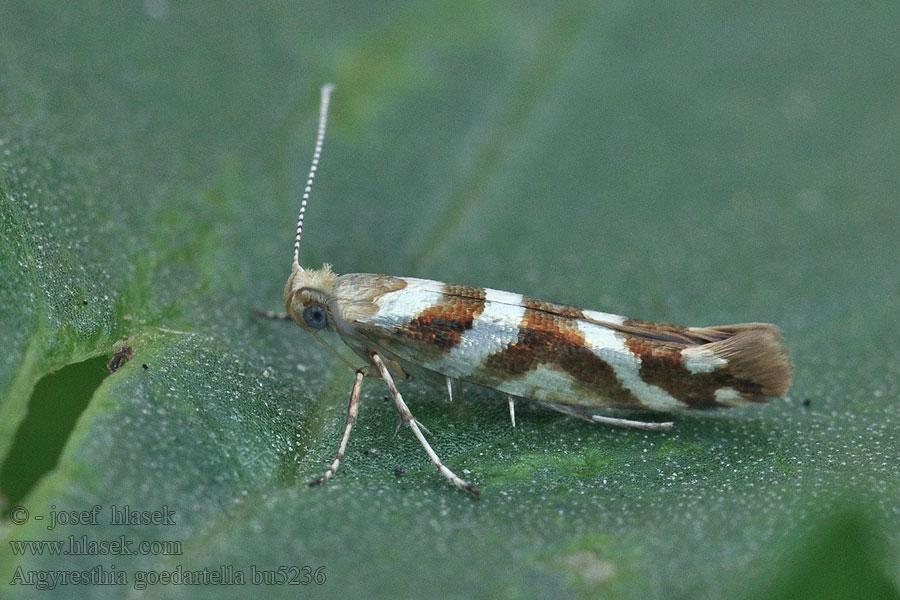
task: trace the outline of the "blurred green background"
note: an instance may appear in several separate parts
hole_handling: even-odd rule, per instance
[[[324,597],[659,598],[897,598],[900,573],[900,353],[895,351],[900,319],[900,7],[895,3],[457,3],[11,2],[0,0],[0,482],[5,511],[22,504],[31,516],[10,512],[0,523],[0,597],[34,597],[35,586],[21,585],[29,572],[100,569],[126,576],[127,586],[59,585],[47,597],[86,598]],[[294,219],[314,141],[319,86],[336,83],[330,127],[304,235],[303,263],[333,262],[337,272],[380,272],[494,287],[635,317],[700,326],[754,320],[780,324],[797,365],[790,397],[747,409],[677,416],[673,432],[655,433],[595,427],[531,405],[520,405],[513,430],[502,397],[479,389],[448,405],[440,388],[410,381],[404,394],[444,462],[479,485],[478,501],[447,486],[405,428],[379,382],[369,382],[344,467],[325,487],[305,487],[333,460],[353,373],[295,326],[251,318],[251,306],[278,310],[290,263]],[[10,542],[69,539],[179,541],[180,555],[32,555]],[[246,575],[244,586],[158,584],[134,590],[139,572],[219,569],[224,564]],[[289,567],[324,567],[325,584],[253,586],[250,570]],[[127,505],[139,510],[175,510],[175,525],[110,525],[109,507]],[[100,523],[48,528],[34,516],[103,506]],[[134,347],[134,359],[110,376],[104,364],[123,343]]]

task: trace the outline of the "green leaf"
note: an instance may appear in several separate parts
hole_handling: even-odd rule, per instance
[[[32,597],[39,579],[65,597],[118,598],[148,582],[141,597],[389,597],[594,598],[755,597],[777,571],[772,596],[815,586],[802,570],[835,568],[834,539],[844,539],[863,566],[837,576],[852,591],[854,571],[889,598],[900,580],[900,354],[894,351],[900,323],[900,190],[899,8],[889,4],[820,6],[591,3],[462,4],[146,2],[0,3],[0,483],[6,515],[0,526],[0,596]],[[304,230],[303,264],[333,263],[336,271],[408,275],[497,288],[640,318],[699,325],[759,320],[780,324],[797,366],[790,397],[747,409],[677,415],[675,430],[659,433],[596,427],[523,402],[511,429],[503,395],[475,388],[449,405],[441,385],[409,380],[403,394],[441,458],[482,490],[477,501],[444,482],[398,417],[380,382],[367,380],[359,419],[340,472],[322,488],[305,487],[331,463],[342,429],[353,372],[295,326],[253,318],[251,308],[278,309],[290,266],[294,221],[314,141],[319,86],[336,83],[328,136]],[[140,553],[34,554],[31,541],[165,542]],[[168,516],[171,523],[111,524],[112,506]],[[97,372],[125,344],[134,356],[113,374]],[[800,571],[779,568],[798,546],[809,553]],[[279,576],[312,577],[318,569],[324,584],[277,585]],[[845,534],[848,497],[860,534]]]
[[[757,589],[750,597],[770,600],[785,599],[812,599],[875,598],[894,599],[900,597],[900,592],[884,572],[884,548],[879,535],[874,532],[863,511],[855,507],[841,513],[830,515],[817,526],[811,534],[793,544],[785,554],[783,563],[761,578]]]

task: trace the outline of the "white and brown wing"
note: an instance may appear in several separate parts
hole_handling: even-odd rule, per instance
[[[616,407],[668,411],[686,408],[712,408],[764,401],[787,392],[793,370],[777,326],[759,323],[699,328],[671,326],[537,300],[513,293],[419,279],[360,274],[339,276],[336,291],[341,319],[337,328],[345,342],[365,357],[368,351],[378,350],[393,360],[518,396],[578,408]]]

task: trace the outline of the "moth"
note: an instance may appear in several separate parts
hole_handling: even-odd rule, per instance
[[[478,495],[477,489],[446,466],[432,448],[394,382],[413,374],[443,378],[450,400],[463,383],[490,388],[506,395],[515,427],[514,399],[527,399],[592,422],[654,430],[671,428],[673,422],[648,422],[608,416],[606,409],[646,410],[665,413],[689,409],[709,409],[765,402],[787,392],[794,372],[778,326],[754,323],[706,327],[683,327],[647,321],[529,298],[520,294],[416,278],[364,273],[336,275],[327,263],[320,270],[300,267],[299,254],[304,215],[322,151],[332,85],[322,87],[318,134],[298,217],[291,272],[284,289],[285,314],[265,314],[294,321],[330,348],[318,332],[332,331],[367,363],[355,371],[343,434],[333,463],[310,487],[328,481],[340,468],[358,412],[363,381],[367,377],[383,379],[400,414],[441,474],[459,489]]]

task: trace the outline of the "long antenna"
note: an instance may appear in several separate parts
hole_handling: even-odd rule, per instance
[[[293,267],[297,270],[302,270],[299,264],[299,252],[305,211],[320,158],[325,134],[330,97],[334,88],[333,84],[326,84],[321,89],[320,112],[317,138],[311,165],[302,199],[298,217],[293,259]]]

